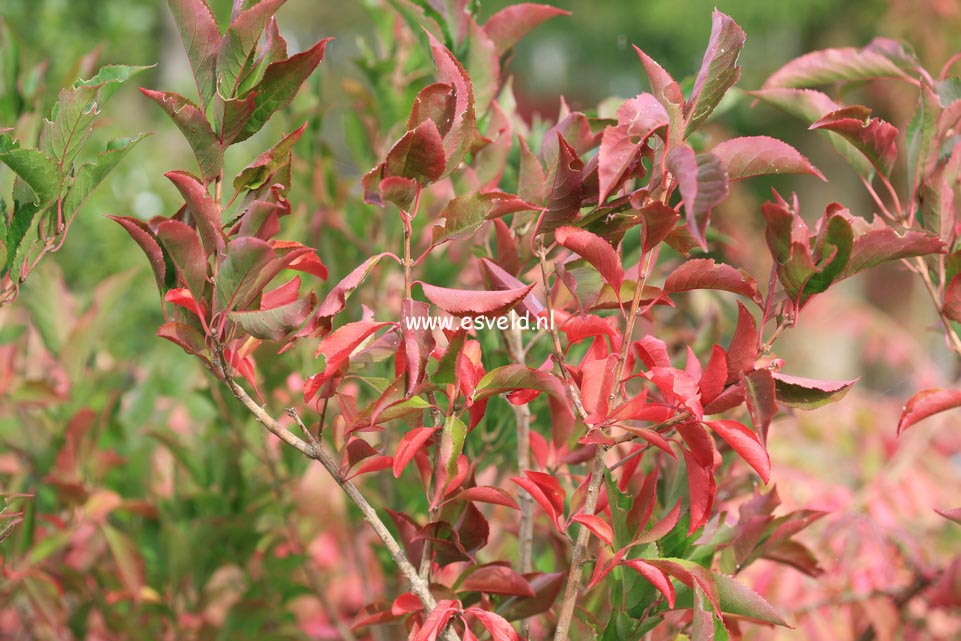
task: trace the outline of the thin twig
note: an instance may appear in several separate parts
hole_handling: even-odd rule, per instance
[[[945,330],[945,336],[954,352],[961,356],[961,340],[943,309],[941,302],[941,298],[930,277],[927,266],[922,257],[915,257],[915,270],[920,276],[939,316]]]
[[[533,509],[534,500],[525,490],[519,492],[520,519],[518,537],[518,570],[522,573],[532,572],[534,514]],[[517,427],[517,466],[521,473],[531,468],[530,445],[530,427],[531,413],[528,404],[512,405]],[[511,361],[517,364],[525,364],[523,346],[519,327],[513,322],[509,329],[504,331],[504,336]]]

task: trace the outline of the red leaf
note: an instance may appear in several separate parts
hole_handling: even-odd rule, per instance
[[[718,264],[712,259],[692,259],[684,262],[667,277],[663,289],[666,294],[699,289],[710,289],[728,291],[744,296],[760,304],[761,298],[755,279],[744,271],[725,264]]]
[[[165,288],[166,269],[163,251],[146,223],[131,217],[107,216],[122,226],[145,253],[151,266],[159,290],[163,292]]]
[[[677,182],[683,200],[688,230],[702,248],[707,251],[705,235],[711,210],[728,195],[728,182],[726,173],[719,158],[710,153],[697,155],[691,147],[683,143],[671,148],[668,152],[666,160],[668,169]]]
[[[524,283],[510,274],[488,258],[482,256],[481,263],[490,282],[496,289],[503,290],[519,289],[525,287]],[[544,305],[537,299],[533,293],[529,293],[519,304],[519,309],[524,310],[528,314],[535,317],[539,315],[544,309]]]
[[[706,421],[706,424],[716,433],[756,471],[766,485],[770,479],[771,463],[768,453],[756,434],[751,430],[739,422],[731,420]]]
[[[613,540],[614,534],[612,526],[597,515],[579,514],[572,517],[572,521],[582,524],[585,527],[601,540],[609,546],[613,546]]]
[[[654,367],[649,374],[649,378],[658,388],[664,396],[666,400],[678,403],[689,411],[693,417],[699,420],[703,417],[703,409],[701,404],[699,387],[696,381],[684,372],[673,367]]]
[[[736,137],[718,144],[710,151],[720,159],[731,182],[762,175],[775,174],[809,174],[826,182],[824,175],[793,147],[779,140],[765,136]]]
[[[480,502],[500,505],[514,509],[519,511],[519,507],[512,497],[504,490],[496,487],[486,486],[476,486],[464,490],[449,499],[450,502],[459,501],[463,501]]]
[[[455,105],[455,96],[453,88],[450,84],[439,82],[424,87],[415,97],[407,125],[407,130],[413,130],[427,120],[433,121],[441,136],[445,136],[449,131],[453,121]]]
[[[559,149],[553,183],[548,201],[547,211],[543,212],[538,220],[537,233],[546,233],[565,225],[576,219],[580,211],[583,195],[583,182],[582,171],[584,164],[580,159],[575,151],[559,132],[557,138]]]
[[[407,395],[411,396],[424,379],[428,360],[435,347],[435,340],[432,332],[424,323],[416,327],[409,319],[419,318],[425,321],[429,318],[430,311],[428,303],[406,299],[401,302],[401,314],[402,318],[401,329],[405,352],[407,381]]]
[[[745,398],[752,422],[757,433],[761,437],[761,442],[765,443],[768,430],[771,422],[777,413],[776,394],[776,386],[771,371],[767,369],[761,369],[742,375],[742,381],[745,392]]]
[[[438,80],[453,87],[455,99],[452,122],[449,130],[444,136],[444,151],[447,161],[443,177],[453,171],[462,161],[474,139],[476,121],[473,90],[469,77],[456,57],[429,32],[427,34],[432,55],[438,74]]]
[[[953,508],[955,509],[943,510],[935,510],[938,514],[960,525],[961,525],[961,508]]]
[[[945,389],[928,389],[916,393],[904,406],[898,426],[898,435],[921,420],[938,413],[961,406],[961,390]]]
[[[216,59],[221,40],[221,34],[215,18],[205,0],[168,0],[169,7],[179,30],[193,73],[202,102],[206,104],[214,94],[216,86]]]
[[[578,314],[569,317],[558,329],[567,336],[568,343],[572,344],[590,338],[605,336],[614,337],[618,336],[618,331],[613,327],[610,319],[591,314]]]
[[[942,309],[945,315],[950,319],[956,322],[961,322],[961,273],[953,277],[946,288],[944,294],[944,299]]]
[[[220,140],[211,127],[206,117],[199,107],[187,98],[174,92],[163,92],[140,88],[141,92],[160,106],[184,135],[196,158],[205,184],[215,179],[223,167],[224,150]]]
[[[440,427],[418,427],[411,430],[404,435],[398,444],[393,457],[393,473],[396,479],[399,477],[410,461],[421,448]]]
[[[611,245],[602,238],[588,231],[572,227],[560,227],[555,232],[555,238],[556,242],[574,252],[585,259],[598,270],[607,283],[611,285],[615,292],[619,292],[624,278],[624,274],[620,259]]]
[[[522,288],[508,290],[490,291],[478,291],[443,288],[421,282],[421,286],[425,295],[434,305],[455,316],[484,316],[491,317],[504,315],[528,295],[533,288],[533,284]]]
[[[700,464],[691,452],[686,449],[682,449],[686,464],[690,506],[690,523],[688,534],[692,534],[709,521],[716,492],[716,480],[713,473],[713,467],[705,467]]]
[[[207,281],[207,260],[196,231],[188,225],[178,220],[171,219],[162,221],[157,227],[157,237],[163,245],[182,278],[183,282],[197,298],[203,299]]]
[[[387,469],[392,467],[392,459],[390,456],[376,455],[364,459],[363,463],[352,469],[350,475],[344,478],[347,480],[353,479],[361,475]]]
[[[288,282],[272,290],[264,292],[261,301],[260,309],[271,309],[292,303],[297,300],[301,283],[300,276],[296,276]]]
[[[172,171],[164,174],[179,190],[191,212],[207,256],[218,255],[224,250],[226,240],[222,230],[220,208],[208,192],[205,186],[188,173],[179,171]]]
[[[634,343],[633,348],[637,355],[648,369],[652,369],[655,367],[671,367],[670,360],[666,345],[663,340],[647,335]]]
[[[323,339],[318,347],[316,355],[324,354],[326,361],[325,370],[308,378],[305,384],[304,391],[305,400],[309,402],[325,382],[335,375],[342,365],[347,362],[351,353],[372,334],[382,328],[393,324],[388,322],[360,321],[344,325]]]
[[[390,613],[397,616],[419,611],[423,609],[423,605],[417,596],[410,592],[406,592],[395,599],[391,605]]]
[[[581,392],[582,404],[589,415],[585,422],[592,425],[603,422],[609,415],[609,398],[615,383],[613,377],[617,356],[612,354],[608,357],[589,361],[581,366],[582,373]]]
[[[757,344],[758,334],[757,326],[753,315],[738,301],[738,321],[732,341],[727,352],[727,383],[729,384],[737,381],[743,372],[749,372],[753,370],[758,356],[758,348]]]
[[[570,12],[551,6],[532,3],[519,3],[507,7],[492,15],[483,26],[483,30],[496,45],[498,55],[502,56],[510,49],[528,32],[546,20],[557,16],[570,15]]]
[[[712,16],[712,29],[708,45],[690,95],[688,102],[685,106],[685,114],[688,119],[686,134],[696,129],[698,124],[711,114],[729,88],[739,80],[741,72],[736,63],[746,38],[744,31],[728,16],[715,9]]]
[[[707,365],[703,372],[698,384],[700,391],[702,404],[706,407],[720,395],[725,387],[728,376],[726,358],[726,352],[718,345],[714,345]]]
[[[532,587],[524,577],[510,568],[503,565],[491,564],[479,567],[465,578],[457,589],[457,592],[479,592],[509,596],[534,597],[535,593]]]
[[[272,241],[272,246],[275,250],[286,251],[305,249],[310,250],[305,252],[297,252],[298,255],[286,265],[287,268],[316,276],[325,281],[329,275],[326,267],[317,255],[315,251],[295,241]]]
[[[467,608],[466,612],[477,618],[488,631],[491,635],[491,641],[521,641],[520,638],[508,621],[496,613],[487,611],[476,607]]]
[[[670,608],[673,608],[675,604],[675,590],[672,583],[664,571],[649,562],[642,559],[631,559],[621,563],[636,571],[656,588],[665,598]]]
[[[819,50],[793,59],[769,77],[765,82],[763,88],[794,88],[813,87],[841,81],[854,81],[885,78],[913,81],[915,76],[909,75],[893,61],[870,46],[860,49],[850,47]]]
[[[442,136],[433,120],[428,119],[403,135],[392,147],[385,158],[384,177],[398,176],[415,180],[421,183],[433,182],[443,174],[446,160]]]
[[[560,523],[564,513],[566,493],[556,478],[548,474],[539,472],[525,471],[526,477],[511,477],[512,481],[527,491],[551,519],[558,531],[564,531]]]
[[[460,602],[452,600],[439,600],[435,607],[426,618],[420,630],[412,641],[436,641],[440,633],[454,614],[460,612]]]
[[[674,528],[679,520],[681,509],[681,504],[679,500],[669,513],[662,518],[648,530],[644,532],[635,538],[635,543],[645,544],[659,540],[671,532]]]
[[[670,139],[672,143],[681,140],[683,134],[682,111],[684,104],[684,97],[679,85],[660,65],[636,46],[633,47],[639,57],[645,70],[653,94],[669,114]]]
[[[184,288],[170,289],[165,295],[164,300],[184,308],[193,313],[199,319],[204,319],[205,315],[203,310],[188,289]]]
[[[899,132],[896,127],[878,118],[870,118],[871,110],[861,105],[853,105],[827,114],[810,125],[810,129],[824,129],[839,134],[863,153],[879,173],[888,176],[897,158],[896,140]]]
[[[344,309],[347,299],[352,291],[363,282],[373,268],[385,254],[372,255],[339,282],[327,295],[321,303],[317,312],[317,317],[331,317]]]
[[[157,335],[170,341],[181,347],[187,354],[203,354],[207,350],[204,335],[193,326],[177,322],[166,322],[157,330]]]

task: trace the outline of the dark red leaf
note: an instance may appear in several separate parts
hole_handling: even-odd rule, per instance
[[[496,263],[485,257],[481,257],[481,264],[491,284],[495,289],[504,290],[508,290],[519,289],[525,287],[524,283],[513,276]],[[518,308],[522,310],[527,314],[533,317],[537,317],[544,309],[544,305],[539,301],[533,293],[529,293],[520,303]]]
[[[430,312],[429,305],[423,302],[406,299],[401,302],[401,314],[402,318],[401,329],[405,353],[407,379],[407,395],[411,396],[424,379],[428,360],[435,347],[435,341],[432,331],[424,324],[415,325],[411,320],[417,318],[424,322],[429,318]]]
[[[164,174],[178,189],[183,197],[191,213],[207,256],[216,255],[224,250],[226,241],[222,228],[220,208],[202,183],[186,172],[172,171]]]
[[[159,290],[163,292],[165,288],[166,269],[163,251],[153,234],[145,223],[132,217],[108,216],[122,226],[145,253],[151,266]]]
[[[445,136],[449,131],[453,121],[455,105],[455,96],[453,88],[450,84],[438,82],[424,87],[416,96],[413,104],[407,126],[407,130],[413,130],[427,120],[433,121],[441,136]]]
[[[699,381],[699,387],[701,395],[702,404],[706,407],[719,396],[725,387],[728,376],[727,371],[726,352],[718,345],[714,345],[707,365],[704,369]]]
[[[776,393],[776,386],[771,371],[767,369],[760,369],[742,375],[741,379],[745,393],[745,400],[756,432],[760,437],[762,443],[766,443],[767,432],[773,417],[777,414]]]
[[[179,346],[188,354],[202,354],[207,351],[204,335],[193,326],[177,322],[166,322],[157,330],[157,335],[170,341]]]
[[[157,227],[157,237],[163,245],[182,278],[183,282],[198,299],[203,299],[207,281],[207,261],[197,233],[193,228],[178,220],[171,219],[162,221]]]
[[[828,179],[805,157],[793,147],[779,140],[765,136],[735,137],[717,144],[710,152],[720,159],[731,182],[760,175],[807,174],[817,177],[824,181]]]
[[[824,129],[839,134],[863,153],[879,173],[889,176],[897,157],[896,139],[899,133],[896,127],[878,118],[870,118],[871,110],[864,106],[854,105],[826,114],[810,125],[810,129]]]
[[[489,564],[479,567],[468,575],[457,588],[457,592],[479,592],[509,596],[534,597],[536,595],[532,587],[523,576],[505,565]]]
[[[728,181],[726,173],[719,158],[711,153],[696,155],[692,148],[684,143],[670,148],[667,157],[667,167],[677,182],[683,200],[686,219],[690,233],[702,248],[706,251],[705,233],[711,210],[728,196]]]
[[[902,432],[923,419],[938,413],[961,406],[961,390],[947,389],[927,389],[917,393],[907,402],[902,411],[898,427],[898,435]]]
[[[705,467],[700,464],[692,453],[686,449],[682,448],[686,466],[690,506],[690,523],[688,533],[690,535],[707,523],[710,518],[713,504],[717,489],[712,467]]]
[[[553,184],[548,201],[547,211],[542,214],[538,222],[538,233],[544,233],[552,231],[571,222],[578,216],[583,198],[583,180],[581,171],[584,167],[584,163],[580,159],[575,151],[559,132],[557,136],[559,150]]]
[[[738,301],[738,321],[732,341],[727,352],[727,383],[729,384],[737,381],[742,373],[753,371],[758,355],[758,348],[757,344],[758,334],[757,326],[753,315]]]
[[[442,136],[433,120],[428,119],[403,135],[393,146],[387,154],[383,176],[398,176],[415,180],[423,184],[437,180],[444,172],[446,160]]]

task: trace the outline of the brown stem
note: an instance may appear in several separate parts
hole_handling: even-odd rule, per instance
[[[581,524],[575,544],[572,556],[571,566],[567,580],[557,626],[555,632],[554,641],[567,641],[580,585],[580,575],[586,560],[586,552],[591,534],[589,529]],[[599,496],[600,484],[604,476],[606,447],[600,445],[596,448],[588,491],[583,510],[583,514],[590,515],[594,514]]]
[[[653,258],[657,254],[657,249],[651,249],[644,258],[642,270],[637,280],[625,331],[614,372],[614,385],[610,393],[609,402],[612,407],[621,388],[621,379],[625,365],[638,312],[643,290],[646,284]]]
[[[922,257],[915,257],[915,269],[921,277],[927,291],[933,302],[945,330],[945,335],[951,347],[956,354],[961,355],[961,340],[952,325],[950,319],[946,316],[941,303],[941,298],[936,288],[931,280],[927,267]]]
[[[520,519],[518,537],[518,571],[525,573],[532,571],[534,514],[533,509],[534,500],[526,491],[521,490],[518,495],[520,507]],[[531,413],[528,404],[512,405],[517,427],[517,465],[520,472],[531,469],[530,444],[530,427]],[[509,329],[504,331],[504,335],[508,353],[512,362],[523,365],[525,361],[520,329],[516,324],[512,323]]]

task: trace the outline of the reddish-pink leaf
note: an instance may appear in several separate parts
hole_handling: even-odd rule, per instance
[[[742,373],[753,371],[758,355],[757,325],[752,314],[738,301],[738,321],[732,341],[727,352],[727,383],[729,384],[737,381]]]
[[[216,20],[205,0],[168,0],[169,8],[180,33],[202,102],[206,105],[213,96],[216,88],[216,60],[221,38],[221,34]]]
[[[272,241],[271,246],[280,253],[284,255],[296,252],[296,256],[286,263],[286,268],[313,275],[325,281],[328,276],[327,268],[313,249],[307,247],[296,241]]]
[[[576,152],[560,133],[556,133],[559,147],[553,184],[549,196],[547,210],[541,216],[538,221],[537,233],[546,233],[565,225],[576,219],[580,211],[583,195],[583,180],[582,171],[584,164]]]
[[[956,322],[961,322],[961,273],[953,277],[945,289],[942,309],[945,315],[950,319]]]
[[[914,82],[915,76],[907,74],[901,67],[879,50],[870,46],[860,49],[850,47],[819,50],[793,59],[769,77],[764,84],[764,89],[775,88],[796,88],[813,87],[841,81],[850,82],[882,78],[897,79]]]
[[[271,309],[292,303],[297,300],[301,283],[300,276],[296,276],[286,283],[264,293],[261,300],[261,309]]]
[[[761,298],[755,279],[744,271],[723,263],[719,264],[712,259],[692,259],[684,262],[667,277],[663,290],[666,294],[699,289],[710,289],[728,291],[744,296],[760,304]]]
[[[728,195],[728,181],[726,173],[719,158],[710,153],[697,155],[691,147],[682,143],[671,148],[668,152],[666,160],[668,169],[677,182],[682,197],[689,232],[702,248],[706,251],[705,233],[711,210]]]
[[[757,434],[739,422],[731,420],[706,421],[706,424],[716,433],[756,471],[764,483],[768,483],[770,478],[771,464],[769,455]]]
[[[418,427],[411,430],[404,435],[398,444],[393,457],[393,473],[396,479],[399,477],[409,462],[439,428],[440,427]]]
[[[398,176],[415,180],[422,183],[435,181],[443,174],[446,161],[442,136],[433,120],[428,119],[403,135],[393,146],[388,153],[385,161],[384,176]]]
[[[935,510],[938,514],[960,525],[961,525],[961,507],[952,509],[944,510]]]
[[[555,232],[555,238],[558,243],[582,257],[595,267],[607,283],[611,285],[615,292],[619,292],[624,278],[623,266],[616,252],[610,244],[602,238],[588,231],[572,227],[560,227]]]
[[[533,284],[522,288],[508,290],[490,291],[479,291],[452,289],[440,287],[421,282],[421,286],[425,295],[434,305],[455,316],[486,316],[490,317],[501,316],[505,314],[527,296],[533,288]]]
[[[698,125],[710,115],[728,90],[739,80],[741,72],[736,63],[746,38],[744,31],[738,26],[732,18],[715,9],[712,18],[712,29],[708,45],[684,111],[688,121],[686,132],[688,134],[697,129]]]
[[[512,497],[504,490],[496,487],[488,486],[476,486],[464,490],[452,497],[449,501],[463,501],[480,502],[500,505],[514,509],[519,511],[519,507]]]
[[[395,599],[391,605],[390,613],[396,615],[402,615],[423,610],[423,605],[417,596],[410,592],[406,592]]]
[[[207,350],[204,335],[194,327],[185,323],[173,322],[166,322],[157,330],[157,335],[168,340],[181,347],[187,354],[202,354]]]
[[[649,81],[652,93],[662,105],[669,115],[670,139],[672,144],[681,140],[683,133],[683,119],[682,112],[685,102],[680,86],[666,70],[636,46],[633,47],[641,61]]]
[[[706,407],[720,395],[725,387],[728,376],[727,370],[726,353],[719,345],[714,345],[707,365],[704,369],[698,384],[700,391],[702,404]]]
[[[172,171],[164,174],[179,190],[191,212],[207,256],[216,255],[223,251],[226,241],[222,229],[220,208],[202,183],[186,172]]]
[[[766,444],[766,437],[771,422],[777,413],[776,394],[776,385],[771,371],[765,368],[746,373],[741,375],[741,380],[745,395],[745,399],[753,425],[762,442]]]
[[[344,309],[348,297],[366,278],[375,265],[387,254],[382,253],[369,257],[336,285],[327,295],[318,308],[317,317],[331,317]]]
[[[961,406],[961,390],[949,389],[928,389],[916,393],[904,406],[899,422],[898,429],[899,434],[921,420],[938,413]]]
[[[506,290],[519,289],[525,287],[524,283],[522,282],[500,266],[489,259],[482,257],[481,264],[491,284],[495,289]],[[520,303],[518,308],[533,317],[538,316],[544,309],[544,305],[537,299],[533,293],[529,293]]]
[[[566,493],[556,478],[548,474],[539,472],[525,471],[526,477],[511,477],[511,480],[529,493],[551,519],[558,531],[563,531],[561,524],[564,512]]]
[[[899,132],[896,127],[878,118],[870,118],[871,110],[861,105],[853,105],[827,114],[810,125],[810,129],[823,129],[837,133],[863,153],[879,173],[888,176],[897,158],[896,140]]]
[[[435,342],[433,334],[426,323],[430,314],[429,305],[420,301],[405,299],[401,304],[401,312],[402,320],[401,327],[406,365],[407,381],[407,395],[411,396],[424,379],[428,360],[435,347]],[[420,319],[423,323],[415,324],[413,319]]]
[[[349,476],[345,477],[348,481],[362,475],[390,468],[392,467],[392,456],[375,455],[364,459],[362,463],[351,470]]]
[[[182,278],[183,282],[197,298],[203,299],[207,281],[207,260],[196,231],[188,225],[178,220],[171,219],[162,221],[157,227],[157,238],[163,245]]]
[[[797,377],[774,372],[772,376],[775,384],[777,402],[787,406],[803,409],[813,409],[841,399],[859,379],[855,379],[844,381],[827,381]]]
[[[199,319],[206,318],[202,308],[198,303],[189,290],[185,288],[176,288],[168,291],[165,295],[164,300],[184,308],[193,313]]]
[[[633,348],[638,357],[649,370],[655,367],[671,367],[670,358],[664,341],[649,335],[647,335],[634,343]]]
[[[612,324],[611,319],[602,317],[592,314],[578,314],[569,317],[558,329],[567,336],[568,342],[572,344],[590,338],[605,336],[614,337],[618,336],[618,331]]]
[[[473,142],[476,126],[473,90],[469,77],[461,64],[453,54],[428,31],[427,35],[432,55],[438,74],[438,80],[453,87],[455,101],[450,129],[444,136],[444,151],[447,161],[443,176],[449,175],[460,164]]]
[[[672,583],[664,571],[650,562],[642,559],[632,559],[621,562],[636,571],[656,588],[665,598],[670,608],[673,608],[675,604],[675,590]]]
[[[697,382],[683,371],[670,367],[655,367],[648,374],[649,378],[658,388],[668,402],[676,402],[688,410],[694,418],[699,420],[703,415],[703,410],[700,398],[700,390]]]
[[[483,26],[483,30],[496,45],[498,56],[503,55],[510,49],[528,32],[546,20],[557,16],[570,15],[570,12],[551,6],[532,3],[519,3],[504,8],[491,16]]]
[[[895,229],[880,221],[875,221],[867,232],[857,235],[852,246],[850,258],[836,280],[844,279],[883,262],[909,257],[945,253],[944,242],[937,236],[924,232],[908,230],[899,234]]]
[[[163,251],[154,235],[144,222],[131,217],[115,216],[108,216],[122,226],[145,253],[151,266],[159,290],[163,292],[165,287],[166,269]]]
[[[613,541],[614,533],[611,525],[598,515],[579,514],[572,517],[572,521],[576,522],[581,524],[589,530],[602,541],[609,546],[613,546]]]
[[[479,567],[468,575],[457,588],[457,592],[479,592],[509,596],[534,597],[535,593],[528,581],[520,574],[505,565],[490,564]]]
[[[808,174],[826,181],[824,175],[793,147],[779,140],[765,136],[736,137],[718,144],[710,151],[720,159],[731,182],[762,175],[777,174]]]
[[[163,92],[140,88],[141,92],[147,97],[156,102],[180,130],[190,146],[197,160],[205,184],[215,179],[223,167],[224,150],[220,140],[211,127],[206,117],[199,107],[187,98],[174,92]]]
[[[407,130],[413,130],[425,121],[430,120],[434,122],[441,136],[445,136],[450,129],[453,120],[455,105],[455,96],[453,88],[450,84],[439,82],[424,87],[415,98],[407,124]]]
[[[436,641],[436,640],[452,616],[460,611],[460,602],[446,599],[438,601],[435,607],[426,618],[420,630],[412,641]]]
[[[690,523],[688,533],[690,535],[707,523],[710,517],[713,504],[716,493],[716,480],[714,476],[712,466],[706,467],[702,466],[691,452],[682,447],[686,465],[690,507]]]
[[[324,338],[319,344],[316,355],[323,354],[326,359],[325,370],[308,378],[305,384],[304,391],[305,399],[309,402],[324,383],[337,373],[341,366],[347,362],[351,353],[362,343],[376,331],[393,323],[386,322],[365,321],[359,321],[346,324]]]
[[[634,542],[644,544],[660,540],[674,529],[679,519],[681,511],[681,503],[679,500],[672,509],[648,530],[636,537]]]
[[[475,607],[467,608],[466,612],[477,618],[490,634],[492,641],[521,641],[520,638],[508,621],[498,614]]]

